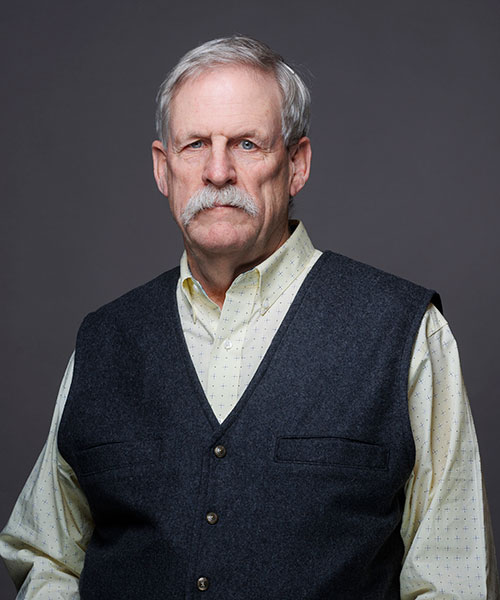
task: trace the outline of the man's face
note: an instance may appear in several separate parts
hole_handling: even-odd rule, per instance
[[[247,253],[250,262],[269,255],[288,238],[287,218],[289,197],[296,194],[306,182],[309,170],[310,152],[309,140],[305,137],[290,153],[285,147],[281,132],[281,96],[279,87],[273,76],[254,69],[237,66],[224,66],[213,68],[183,83],[171,102],[167,150],[158,142],[153,143],[156,180],[160,189],[169,199],[171,212],[182,231],[188,255]],[[221,204],[200,211],[185,225],[182,216],[188,201],[203,188],[222,190],[233,185],[254,200],[257,210],[256,215],[237,207]]]

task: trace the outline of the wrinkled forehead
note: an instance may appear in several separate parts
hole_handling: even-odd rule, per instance
[[[172,90],[172,94],[170,102],[172,103],[182,88],[187,84],[193,84],[221,71],[226,71],[236,73],[240,72],[245,74],[254,79],[256,86],[261,85],[265,82],[268,84],[272,82],[279,94],[281,103],[283,100],[283,93],[275,73],[271,67],[267,69],[243,63],[221,63],[215,62],[208,65],[201,65],[193,68],[185,72],[181,78],[175,84]]]
[[[199,71],[184,79],[176,89],[170,104],[169,127],[171,136],[186,127],[191,128],[197,124],[220,128],[225,122],[243,125],[247,122],[248,127],[281,128],[282,93],[273,72],[240,65],[216,65]]]

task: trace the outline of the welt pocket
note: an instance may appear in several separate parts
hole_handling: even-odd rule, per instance
[[[318,436],[318,437],[282,436],[277,438],[275,450],[275,462],[296,463],[331,466],[336,465],[353,468],[364,469],[387,470],[388,466],[388,450],[381,445],[347,438]]]
[[[153,439],[152,440],[126,441],[105,443],[89,447],[79,450],[76,454],[76,459],[81,475],[89,475],[147,463],[156,462],[160,459],[161,445],[161,439]]]

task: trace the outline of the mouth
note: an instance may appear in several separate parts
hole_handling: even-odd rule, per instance
[[[212,209],[223,208],[241,208],[228,203],[219,203],[215,202],[213,206],[208,208],[208,210]]]

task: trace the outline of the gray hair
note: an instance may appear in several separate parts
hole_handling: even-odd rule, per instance
[[[191,77],[198,75],[206,69],[220,65],[232,64],[249,66],[274,75],[282,93],[282,106],[281,115],[283,140],[287,148],[291,147],[308,132],[310,119],[310,92],[303,81],[278,53],[265,44],[252,38],[244,36],[232,36],[209,41],[191,50],[183,56],[161,85],[157,96],[156,125],[157,134],[164,147],[167,147],[169,114],[170,104],[181,84]]]

